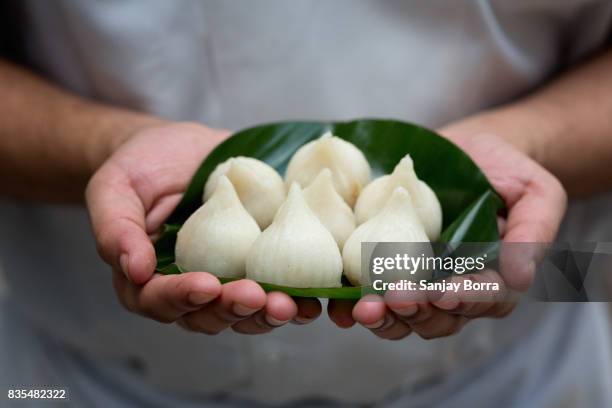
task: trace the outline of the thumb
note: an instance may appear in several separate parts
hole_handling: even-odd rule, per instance
[[[145,210],[141,200],[130,184],[128,177],[118,169],[106,164],[91,179],[86,190],[86,200],[93,232],[96,240],[98,251],[103,260],[118,270],[122,271],[131,282],[141,284],[149,280],[153,274],[156,262],[154,248],[146,232],[145,221]]]

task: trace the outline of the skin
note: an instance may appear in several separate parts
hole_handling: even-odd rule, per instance
[[[261,334],[287,323],[305,324],[315,319],[322,312],[318,300],[292,299],[281,292],[266,294],[254,282],[246,280],[221,285],[215,277],[205,272],[196,272],[173,276],[154,275],[155,258],[151,238],[175,205],[201,160],[228,135],[227,131],[211,129],[199,124],[170,122],[163,119],[98,104],[67,93],[22,68],[0,61],[0,91],[4,96],[0,102],[4,114],[0,126],[0,178],[3,195],[42,202],[61,202],[88,206],[92,227],[100,255],[113,269],[113,281],[119,301],[130,311],[165,323],[177,322],[188,330],[213,334],[228,328],[247,334]]]
[[[481,113],[444,127],[438,131],[463,149],[479,166],[506,203],[509,215],[500,224],[503,242],[546,243],[554,239],[566,208],[566,190],[575,197],[607,190],[612,186],[612,173],[606,163],[612,158],[612,117],[609,113],[612,106],[612,97],[600,87],[612,86],[612,52],[607,51],[562,76],[531,96],[504,107]],[[455,334],[473,318],[501,318],[509,314],[516,305],[511,293],[525,291],[531,283],[542,245],[531,245],[532,251],[518,251],[502,247],[500,271],[486,271],[469,278],[482,282],[498,282],[501,288],[499,293],[481,293],[476,302],[469,293],[460,291],[456,294],[422,293],[408,295],[401,292],[387,293],[385,298],[369,296],[357,302],[333,301],[328,304],[329,317],[340,327],[347,328],[359,323],[381,338],[391,340],[402,339],[414,332],[426,340]],[[469,279],[459,276],[453,280]]]
[[[265,333],[287,322],[308,323],[321,313],[319,301],[307,299],[294,300],[281,293],[266,294],[254,282],[243,280],[222,285],[215,277],[203,271],[169,276],[154,275],[155,261],[151,238],[175,205],[197,165],[228,133],[192,123],[174,123],[139,113],[102,105],[72,95],[33,75],[23,68],[0,61],[0,107],[4,113],[0,126],[0,177],[4,195],[31,200],[80,204],[85,197],[100,255],[113,268],[113,280],[119,301],[130,311],[167,323],[174,322],[191,331],[214,334],[229,328],[241,333],[256,334]],[[587,194],[608,189],[612,184],[612,175],[605,170],[612,157],[612,142],[607,133],[611,127],[612,99],[605,90],[612,88],[612,53],[607,52],[563,76],[530,97],[501,108],[476,115],[441,129],[442,133],[465,150],[479,165],[510,208],[504,229],[504,240],[508,242],[543,242],[553,240],[565,209],[566,195],[555,174],[572,194]],[[362,300],[356,304],[345,302],[329,302],[329,316],[339,327],[349,327],[358,322],[381,338],[400,339],[414,331],[426,339],[454,334],[470,319],[482,317],[502,317],[511,311],[513,303],[493,297],[487,302],[472,302],[461,296],[454,299],[442,298]],[[539,254],[534,253],[514,263],[507,261],[500,271],[483,274],[478,279],[501,282],[509,289],[524,290],[534,276],[531,266]]]
[[[456,333],[471,319],[485,317],[504,317],[513,310],[515,303],[510,299],[511,291],[525,291],[531,283],[538,254],[534,251],[528,253],[524,250],[507,255],[502,247],[500,272],[492,271],[453,278],[453,280],[473,279],[479,282],[497,282],[502,289],[499,293],[478,293],[478,300],[470,299],[475,295],[461,291],[457,293],[447,292],[443,295],[435,292],[402,293],[398,291],[388,292],[384,298],[377,296],[367,296],[354,305],[349,302],[330,302],[328,309],[330,317],[340,327],[349,328],[356,322],[371,330],[376,335],[385,339],[395,340],[403,338],[414,332],[426,339],[447,336]],[[450,136],[452,140],[471,156],[488,177],[494,188],[501,196],[509,209],[507,220],[503,223],[502,237],[504,242],[529,242],[534,243],[549,242],[553,240],[565,210],[566,196],[562,187],[555,177],[527,156],[497,136],[485,134],[478,134],[473,136]],[[448,128],[446,134],[453,130]]]
[[[228,132],[215,130],[191,123],[169,123],[144,128],[121,144],[90,180],[85,193],[93,228],[101,257],[114,268],[114,284],[122,304],[129,310],[165,323],[178,322],[186,329],[209,334],[216,334],[230,327],[239,332],[255,334],[265,333],[290,321],[305,323],[317,317],[321,310],[319,301],[304,299],[297,301],[280,292],[265,294],[259,285],[248,279],[221,285],[217,278],[205,272],[196,272],[166,276],[154,274],[155,254],[150,237],[156,233],[164,220],[176,205],[201,160],[221,141],[227,137]]]

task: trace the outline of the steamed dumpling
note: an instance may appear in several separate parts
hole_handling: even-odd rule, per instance
[[[219,277],[236,278],[245,277],[245,262],[247,254],[253,244],[261,232],[258,225],[241,203],[232,184],[226,176],[220,176],[217,183],[217,187],[211,197],[195,212],[188,218],[178,233],[175,251],[177,265],[184,271],[206,271]]]
[[[220,177],[225,174],[234,186],[240,200],[246,209],[253,217],[262,229],[266,228],[272,221],[277,210],[285,199],[285,189],[283,181],[279,174],[269,165],[257,159],[246,157],[235,157],[227,160],[216,167],[207,180],[204,190],[204,201],[208,200],[214,192]]]
[[[293,182],[297,182],[303,187],[308,186],[323,169],[328,167],[331,171],[333,181],[337,192],[342,196],[349,206],[353,206],[363,187],[369,183],[371,170],[369,164],[361,151],[352,144],[327,132],[320,138],[306,144],[296,151],[289,163],[285,176],[286,185],[290,186]]]
[[[442,212],[440,202],[431,188],[417,177],[410,155],[406,155],[398,164],[391,175],[382,176],[371,182],[362,192],[355,206],[355,213],[358,224],[362,224],[377,214],[383,207],[396,187],[404,187],[410,194],[417,213],[424,227],[428,237],[432,241],[438,240],[442,226]]]
[[[280,208],[273,222],[259,237],[254,243],[247,257],[246,266],[247,278],[261,282],[301,288],[316,287],[341,287],[342,263],[341,254],[333,237],[309,207],[305,200],[297,183],[292,185],[286,201]]]
[[[361,242],[403,242],[426,243],[426,252],[431,252],[429,241],[413,205],[411,197],[407,190],[402,187],[397,187],[393,191],[383,209],[374,217],[357,227],[346,243],[343,250],[343,258],[344,272],[348,279],[353,285],[357,286],[363,283],[361,267]],[[422,272],[417,276],[420,280],[430,277]]]
[[[338,193],[333,185],[332,174],[328,168],[322,170],[314,180],[303,192],[304,197],[309,206],[322,223],[332,234],[340,249],[342,249],[346,240],[355,228],[356,224],[354,215],[351,209]]]

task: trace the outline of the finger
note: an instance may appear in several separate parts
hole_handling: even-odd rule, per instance
[[[537,174],[535,179],[526,186],[524,192],[515,204],[511,207],[506,224],[506,232],[500,254],[500,272],[507,285],[512,289],[523,291],[527,289],[532,281],[536,266],[545,249],[545,243],[553,242],[566,208],[567,198],[565,191],[557,179],[543,170]],[[526,243],[520,246],[512,243]]]
[[[383,298],[377,295],[368,295],[359,301],[353,310],[353,315],[354,319],[365,327],[369,329],[377,336],[384,339],[397,340],[405,337],[410,334],[411,330],[409,326],[397,318],[387,307]]]
[[[412,330],[410,326],[397,318],[397,317],[393,312],[389,310],[386,315],[383,324],[380,326],[382,327],[370,329],[375,335],[383,339],[392,340],[399,340],[404,338],[411,334]]]
[[[436,338],[445,337],[458,333],[461,329],[468,321],[469,319],[465,317],[456,315],[452,315],[438,309],[432,308],[432,312],[429,318],[417,323],[410,324],[410,326],[414,332],[424,339],[428,340]]]
[[[484,270],[482,272],[459,276],[453,276],[448,279],[451,283],[459,283],[459,289],[457,292],[449,291],[433,293],[428,293],[429,300],[434,306],[451,314],[461,315],[472,318],[481,317],[499,317],[508,313],[512,310],[512,306],[515,302],[513,294],[509,292],[500,274],[492,270]],[[466,290],[465,281],[475,282],[483,289],[475,290]],[[495,284],[499,289],[495,291]]]
[[[313,321],[318,318],[322,311],[321,303],[318,299],[314,298],[294,298],[298,309],[297,314],[293,319],[291,323],[300,324],[307,324]]]
[[[338,327],[347,329],[351,327],[356,323],[352,316],[352,312],[355,305],[355,301],[345,300],[330,299],[327,306],[327,311],[331,321],[335,323]]]
[[[157,232],[176,206],[182,197],[181,193],[165,196],[156,202],[151,208],[147,214],[145,223],[146,227],[146,233],[150,236]]]
[[[390,310],[394,312],[396,317],[424,339],[430,339],[447,336],[456,333],[462,327],[462,323],[465,319],[463,316],[453,315],[446,312],[435,307],[425,299],[430,295],[423,291],[416,292],[404,291],[391,291],[386,293],[385,300]]]
[[[91,180],[86,190],[86,199],[93,231],[95,236],[98,250],[101,257],[114,268],[123,271],[127,278],[137,284],[143,284],[153,275],[156,261],[154,249],[145,229],[145,211],[141,201],[126,179],[116,170],[109,166],[101,169]]]
[[[388,291],[385,295],[385,301],[390,310],[396,315],[397,319],[404,323],[411,329],[425,339],[430,339],[447,336],[456,333],[461,327],[460,322],[466,319],[462,316],[450,314],[433,306],[429,300],[430,296],[436,298],[438,297],[435,292],[417,291]]]
[[[267,297],[262,288],[255,282],[251,280],[243,279],[242,280],[230,282],[223,285],[221,295],[213,302],[204,308],[197,311],[186,314],[183,318],[184,325],[191,330],[208,334],[216,334],[224,330],[234,324],[251,316],[263,308],[266,304]]]
[[[382,297],[378,295],[367,295],[359,300],[352,311],[352,316],[354,320],[369,329],[376,329],[381,328],[384,324],[388,309]]]
[[[245,334],[260,334],[265,333],[282,326],[297,316],[298,311],[298,307],[293,299],[286,294],[281,292],[272,292],[267,294],[267,298],[265,308],[248,318],[234,324],[232,328],[234,331]]]
[[[430,317],[432,308],[429,302],[428,296],[426,291],[407,291],[394,290],[385,292],[384,299],[388,307],[398,318],[400,320],[406,323],[420,322]]]
[[[217,298],[221,293],[221,285],[217,278],[207,273],[201,272],[193,272],[177,275],[156,275],[143,286],[138,286],[129,282],[121,273],[114,271],[114,283],[121,302],[128,310],[152,318],[161,322],[170,323],[187,313],[201,308]]]

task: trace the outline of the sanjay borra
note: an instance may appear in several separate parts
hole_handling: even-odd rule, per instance
[[[393,282],[386,282],[381,279],[372,281],[372,288],[376,291],[391,291],[395,290],[402,291],[421,291],[454,292],[456,293],[461,290],[466,291],[499,292],[500,288],[499,283],[493,282],[478,282],[468,279],[464,279],[460,281],[453,281],[444,279],[436,281],[429,281],[424,279],[417,281],[406,280],[406,279]]]

